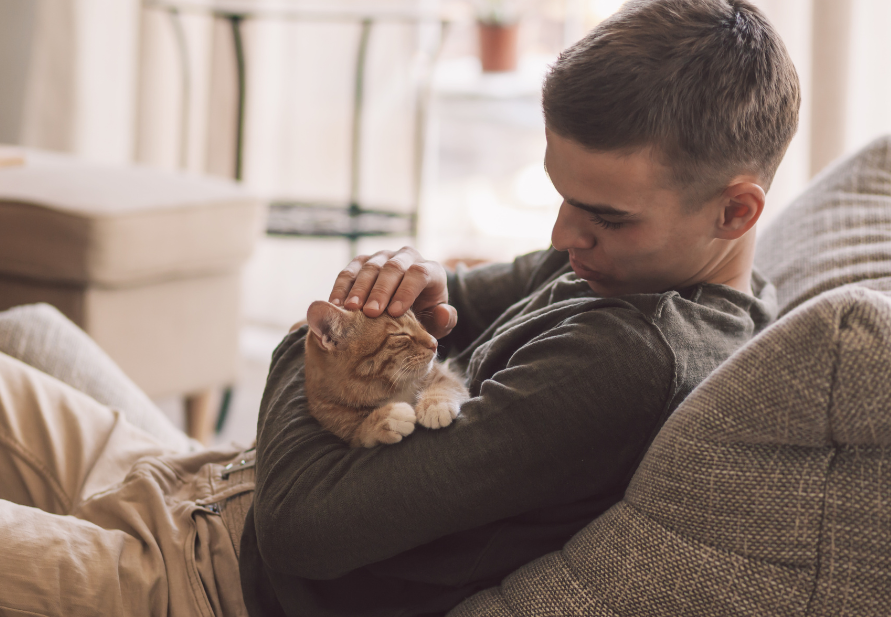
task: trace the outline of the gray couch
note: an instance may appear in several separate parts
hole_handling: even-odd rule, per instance
[[[727,361],[689,396],[663,427],[634,476],[623,500],[576,535],[562,550],[536,560],[506,578],[500,587],[480,592],[449,613],[449,617],[478,617],[795,615],[838,616],[891,615],[891,138],[882,138],[823,173],[759,237],[757,265],[776,284],[781,318]]]
[[[622,501],[582,530],[560,551],[536,560],[506,578],[500,587],[481,592],[452,611],[449,617],[520,617],[668,615],[891,615],[891,138],[883,138],[822,174],[759,238],[758,266],[777,286],[782,318],[716,370],[674,413],[651,446]],[[17,356],[128,413],[136,423],[184,449],[190,445],[168,425],[154,423],[151,405],[88,339],[61,327],[40,337],[62,317],[44,305],[0,314],[0,351]],[[105,380],[72,367],[92,366]]]

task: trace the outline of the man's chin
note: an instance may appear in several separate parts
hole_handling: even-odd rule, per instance
[[[609,284],[607,281],[601,280],[585,279],[590,289],[602,297],[612,297],[622,295],[622,291],[614,286]]]
[[[615,297],[639,293],[648,293],[644,290],[636,287],[610,277],[605,276],[601,276],[596,278],[590,277],[578,277],[584,279],[592,291],[602,297]]]

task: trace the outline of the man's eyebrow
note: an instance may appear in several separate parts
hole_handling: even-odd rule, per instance
[[[628,219],[638,218],[637,214],[617,209],[611,206],[604,204],[585,204],[573,199],[566,199],[566,202],[575,207],[597,215],[604,215],[617,218]]]

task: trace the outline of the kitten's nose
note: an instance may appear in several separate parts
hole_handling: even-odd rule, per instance
[[[435,352],[438,348],[438,343],[434,336],[429,336],[429,339],[427,340],[426,347],[431,350]]]

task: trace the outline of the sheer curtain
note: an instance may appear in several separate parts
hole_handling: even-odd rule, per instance
[[[0,7],[0,22],[11,18],[28,31],[20,33],[29,49],[20,49],[15,59],[26,74],[25,83],[13,85],[7,95],[20,99],[22,109],[16,134],[8,136],[17,143],[77,153],[104,161],[121,161],[133,159],[135,138],[134,123],[136,109],[135,89],[137,54],[138,4],[132,0],[37,0],[6,0]],[[2,74],[0,88],[9,88],[8,74]],[[0,112],[6,114],[8,109],[5,105]]]
[[[174,30],[167,13],[143,7],[138,0],[1,0],[0,21],[17,18],[30,32],[30,52],[20,57],[27,64],[26,79],[16,81],[7,61],[0,63],[0,88],[13,88],[0,99],[0,116],[18,118],[18,132],[5,130],[6,138],[27,145],[72,152],[103,161],[131,162],[231,175],[234,145],[234,90],[232,41],[226,23],[191,13],[181,17],[189,48],[192,86],[185,106]],[[352,64],[357,37],[356,25],[256,22],[246,23],[249,91],[245,154],[245,182],[269,194],[295,194],[324,199],[341,199],[345,196]],[[891,131],[891,4],[885,0],[754,0],[777,26],[796,64],[804,92],[800,127],[770,192],[768,218],[799,191],[812,175],[837,156],[854,150],[877,135]],[[368,110],[370,147],[363,159],[368,200],[406,202],[411,191],[401,180],[410,170],[410,133],[404,120],[412,112],[408,77],[412,72],[418,32],[386,25],[374,34]],[[438,0],[378,0],[386,6],[438,6]],[[340,0],[346,4],[367,4],[368,0]]]

